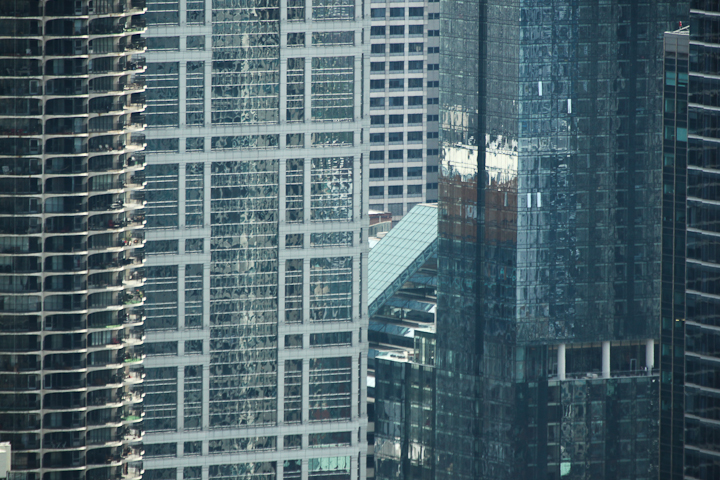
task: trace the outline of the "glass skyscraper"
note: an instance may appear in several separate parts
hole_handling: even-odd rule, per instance
[[[361,478],[365,469],[365,393],[367,313],[362,306],[366,290],[367,168],[367,75],[363,74],[368,55],[369,4],[347,0],[288,0],[155,0],[148,2],[147,105],[147,321],[145,405],[145,479],[240,479]]]
[[[718,409],[720,398],[720,339],[718,317],[720,310],[720,277],[718,227],[719,196],[717,185],[720,178],[718,116],[719,67],[717,61],[720,3],[716,1],[691,1],[689,29],[666,33],[664,88],[665,92],[663,138],[663,278],[661,360],[661,447],[660,478],[677,479],[702,479],[720,477],[720,433]]]
[[[439,192],[438,318],[437,322],[435,478],[462,479],[656,478],[658,474],[658,377],[655,369],[659,334],[660,296],[663,33],[687,18],[687,2],[661,1],[495,2],[476,0],[441,2],[440,91],[441,170]]]
[[[136,55],[144,52],[144,3],[140,0],[73,1],[51,0],[21,0],[0,2],[0,442],[11,443],[13,475],[29,480],[71,480],[140,479],[142,472],[143,293],[144,183],[143,129],[144,87],[138,77],[146,68]]]

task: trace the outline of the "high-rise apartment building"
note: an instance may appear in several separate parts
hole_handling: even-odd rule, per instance
[[[369,4],[350,0],[282,0],[154,0],[148,3],[147,104],[148,255],[145,426],[145,479],[265,478],[269,479],[362,478],[365,470],[365,393],[367,313],[363,308],[367,276],[368,77],[363,71],[369,57]]]
[[[143,322],[143,173],[142,138],[143,84],[136,78],[145,68],[135,55],[143,52],[144,5],[141,0],[76,1],[48,0],[21,0],[0,2],[0,441],[11,443],[13,475],[32,480],[68,480],[137,479],[141,478]]]
[[[370,191],[370,209],[391,212],[395,222],[418,203],[437,201],[438,130],[439,28],[439,0],[382,1],[371,3],[370,52]]]
[[[485,1],[441,3],[440,109],[442,161],[439,197],[438,309],[436,362],[435,479],[501,479],[658,478],[658,377],[654,368],[659,335],[662,171],[662,34],[687,18],[688,3],[671,1],[631,2],[615,0],[523,4]]]
[[[720,43],[718,37],[720,2],[691,1],[690,27],[665,34],[664,110],[663,139],[663,228],[661,374],[660,479],[700,479],[720,477],[720,417],[717,406],[720,402],[720,331],[717,326],[720,301],[718,218],[720,166],[718,157],[720,134],[717,129],[719,103],[717,94],[720,70],[715,59]]]

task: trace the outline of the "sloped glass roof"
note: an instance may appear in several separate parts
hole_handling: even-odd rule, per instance
[[[370,317],[388,299],[433,255],[437,253],[437,206],[429,204],[418,204],[370,250],[368,264],[368,303]]]

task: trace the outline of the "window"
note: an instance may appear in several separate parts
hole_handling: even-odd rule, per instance
[[[407,154],[407,158],[410,159],[421,159],[422,157],[422,149],[408,149]]]
[[[424,15],[424,8],[422,7],[410,7],[408,13],[410,18],[411,17],[423,17]]]
[[[386,14],[386,9],[384,8],[372,8],[371,11],[371,18],[385,18]]]
[[[205,36],[188,36],[186,40],[186,50],[205,50]]]
[[[439,137],[439,132],[427,132],[427,138],[430,139],[435,139]]]
[[[392,61],[394,62],[389,62],[390,68],[389,68],[391,72],[400,72],[404,71],[404,61]]]
[[[371,125],[384,125],[385,123],[385,116],[383,115],[374,115],[372,116],[371,117]]]
[[[178,346],[177,342],[151,342],[149,343],[145,343],[145,353],[149,356],[178,356]]]
[[[438,104],[439,100],[438,98],[427,98],[427,104],[429,105],[434,104]]]
[[[429,173],[437,173],[438,171],[438,166],[436,165],[433,166],[429,165],[427,166],[426,167],[426,172]]]
[[[407,138],[408,142],[421,142],[422,140],[422,134],[421,130],[416,132],[408,132],[408,134]]]
[[[403,54],[404,52],[404,44],[400,43],[401,44],[390,44],[390,54]]]
[[[407,192],[408,196],[421,196],[422,194],[422,185],[408,185]]]
[[[388,212],[390,212],[393,217],[402,216],[403,214],[403,203],[392,203],[388,204]]]
[[[385,157],[385,152],[383,151],[371,151],[370,154],[370,160],[373,161],[384,161]]]
[[[187,253],[194,252],[198,252],[202,253],[204,248],[204,239],[185,239],[185,252]]]
[[[203,340],[189,340],[185,342],[185,355],[196,354],[203,354]]]
[[[388,122],[389,124],[394,125],[403,124],[403,115],[389,115]]]
[[[390,26],[390,35],[404,35],[404,25],[392,25],[394,26]]]
[[[146,39],[148,49],[152,49],[153,51],[166,50],[179,50],[179,37],[150,37]]]
[[[404,133],[402,132],[393,132],[389,133],[388,138],[389,142],[403,142],[403,137]]]
[[[388,195],[389,197],[393,197],[402,196],[403,194],[403,186],[401,185],[396,185],[392,186],[388,186]]]
[[[437,190],[438,188],[438,183],[434,182],[432,183],[427,183],[426,185],[426,189],[429,190]]]
[[[408,114],[408,124],[422,124],[422,114]]]
[[[297,47],[305,45],[305,32],[300,32],[298,33],[287,33],[287,47]]]
[[[386,27],[384,26],[372,26],[371,29],[371,36],[384,36],[386,32]]]
[[[384,169],[380,168],[378,169],[370,169],[370,178],[373,179],[384,179]]]
[[[422,84],[422,78],[412,78],[408,79],[408,85],[409,89],[422,89],[423,85]]]
[[[388,153],[388,158],[391,160],[402,160],[403,158],[403,150],[389,150]]]
[[[370,197],[380,197],[384,196],[384,186],[370,186],[369,189],[369,193]]]
[[[437,122],[439,119],[438,115],[427,115],[427,121],[430,122]]]
[[[412,97],[408,97],[408,106],[422,106],[423,102],[423,97],[421,96],[410,96]]]
[[[435,54],[439,53],[439,47],[428,47],[427,52],[429,54]]]
[[[189,442],[184,442],[184,448],[183,450],[184,456],[188,456],[201,455],[202,453],[202,441],[191,441]]]
[[[352,336],[352,332],[333,332],[331,333],[318,333],[310,335],[310,345],[313,346],[349,345],[351,345]]]
[[[374,54],[385,54],[386,50],[386,45],[384,44],[372,44],[371,47],[371,53]]]
[[[439,30],[429,30],[428,32],[428,36],[431,37],[439,37]]]
[[[409,28],[409,35],[413,36],[418,35],[423,35],[423,25],[410,25]]]
[[[401,167],[399,168],[389,168],[388,171],[388,178],[391,179],[402,179],[403,177],[403,168]]]
[[[403,107],[404,105],[404,97],[390,97],[389,100],[389,106],[392,107]]]
[[[407,177],[410,178],[418,177],[422,177],[422,167],[408,167],[407,170]]]
[[[177,457],[177,443],[162,443],[160,444],[146,444],[142,446],[145,450],[145,458]]]
[[[385,72],[385,62],[371,62],[371,72]]]
[[[409,47],[408,49],[409,53],[422,53],[423,51],[423,43],[411,43],[407,46]]]
[[[303,344],[303,334],[292,334],[290,335],[285,335],[284,344],[285,348],[302,348]]]
[[[428,71],[438,71],[439,69],[439,64],[428,64]]]
[[[304,234],[286,234],[285,239],[285,244],[286,248],[302,248],[304,241]]]
[[[437,155],[439,154],[439,149],[427,149],[427,154],[428,156]]]
[[[439,81],[428,81],[427,83],[427,87],[430,88],[438,88],[439,86]]]
[[[370,107],[373,108],[380,108],[384,107],[385,103],[385,98],[383,97],[376,97],[374,98],[370,98]]]
[[[404,79],[390,79],[389,82],[389,87],[391,90],[394,89],[404,89]]]
[[[371,133],[370,136],[370,142],[373,143],[383,143],[385,140],[385,134],[383,133]]]
[[[370,86],[371,90],[384,90],[385,88],[385,80],[383,79],[379,79],[377,80],[371,80],[370,82]]]
[[[422,70],[423,68],[423,61],[421,60],[417,60],[415,61],[409,61],[408,64],[408,69],[409,71]]]
[[[428,19],[431,20],[435,19],[439,19],[439,13],[429,13],[428,15]],[[428,3],[432,3],[432,0],[431,2]]]
[[[390,8],[390,17],[393,18],[404,18],[405,13],[405,9],[403,8]]]

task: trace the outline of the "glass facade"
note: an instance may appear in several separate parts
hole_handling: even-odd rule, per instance
[[[366,125],[363,67],[367,57],[361,33],[368,15],[362,3],[313,3],[246,0],[152,1],[147,54],[148,117],[148,238],[155,251],[148,263],[154,273],[146,313],[150,329],[147,372],[156,390],[148,401],[155,420],[147,431],[150,443],[194,445],[192,449],[177,448],[177,458],[155,457],[145,461],[146,476],[184,478],[278,478],[310,475],[311,458],[348,458],[352,480],[365,469],[365,403],[362,386],[366,357],[360,332],[366,332],[367,314],[362,307],[365,246],[359,241],[368,221],[365,211]],[[311,435],[326,433],[329,421],[333,432],[353,432],[350,444],[324,442],[305,453]],[[327,348],[313,348],[310,333],[323,334]],[[335,337],[342,338],[342,357],[332,342]],[[171,379],[176,389],[168,392],[163,379]],[[195,455],[211,455],[202,464]]]
[[[440,119],[441,149],[437,350],[436,355],[436,478],[656,478],[658,465],[657,443],[626,429],[640,421],[649,439],[657,428],[658,381],[654,369],[660,312],[661,125],[662,32],[687,16],[687,2],[559,2],[549,5],[535,3],[441,2],[440,65]],[[629,411],[638,396],[645,409]],[[550,434],[558,428],[562,435],[556,442]],[[600,422],[593,438],[591,422]]]
[[[720,404],[720,381],[718,363],[720,356],[718,337],[718,313],[720,309],[720,273],[718,208],[720,172],[717,143],[720,136],[715,126],[719,118],[717,92],[719,68],[715,60],[720,43],[717,36],[720,19],[717,15],[719,8],[716,2],[691,1],[689,91],[687,124],[678,121],[676,127],[676,139],[679,145],[687,131],[687,168],[686,215],[683,219],[687,222],[685,316],[684,326],[685,332],[685,406],[685,442],[683,475],[687,478],[712,478],[720,475],[720,425],[716,406]],[[677,88],[679,92],[688,79],[678,67],[677,76]],[[672,381],[680,380],[683,370],[674,370]],[[682,202],[682,191],[676,191],[676,202]],[[675,246],[682,247],[682,237],[677,237]],[[678,160],[675,168],[680,169],[685,166]],[[681,351],[674,351],[673,355],[680,356]],[[676,445],[676,436],[670,439]]]

